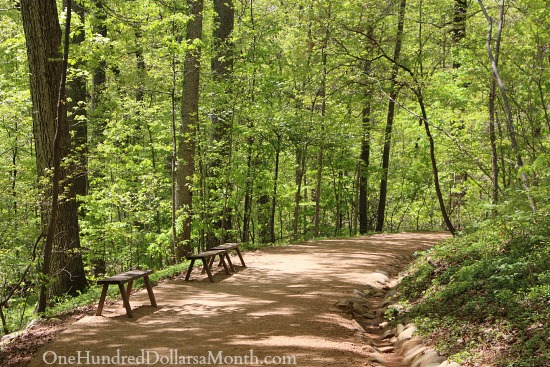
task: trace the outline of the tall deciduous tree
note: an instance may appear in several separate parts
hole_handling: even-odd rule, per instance
[[[386,201],[387,195],[390,155],[393,125],[395,114],[396,99],[399,91],[398,81],[397,80],[399,69],[398,63],[400,58],[403,40],[406,5],[406,0],[401,0],[399,4],[398,19],[398,23],[396,36],[396,40],[393,57],[394,62],[392,66],[392,71],[390,79],[391,84],[389,94],[388,108],[386,126],[384,136],[384,145],[382,157],[382,176],[380,184],[380,192],[379,203],[377,213],[377,220],[376,231],[380,233],[383,229],[385,219]]]
[[[175,207],[177,214],[181,219],[179,220],[181,227],[179,231],[175,249],[176,261],[179,262],[190,250],[192,215],[193,217],[193,182],[195,171],[195,162],[196,130],[199,119],[199,99],[201,44],[203,16],[203,0],[187,0],[190,19],[188,20],[186,38],[189,48],[185,55],[184,66],[183,96],[181,126],[177,150]]]
[[[231,227],[231,220],[230,209],[227,204],[230,183],[227,179],[231,159],[232,141],[231,137],[232,133],[233,114],[231,82],[234,62],[232,34],[234,27],[234,5],[232,0],[214,0],[214,55],[211,61],[211,66],[216,92],[216,103],[215,110],[211,115],[213,130],[214,161],[210,164],[210,175],[213,179],[214,192],[223,193],[220,198],[222,203],[221,212],[216,210],[214,221],[216,229],[222,230],[220,236],[215,236],[212,232],[209,236],[209,245],[215,245],[219,242],[224,242],[228,231]]]
[[[72,67],[72,71],[67,86],[67,96],[68,122],[73,134],[72,144],[75,157],[78,166],[75,174],[74,181],[75,191],[77,195],[83,196],[87,194],[88,184],[87,161],[88,163],[88,132],[86,100],[87,100],[86,75],[82,69],[84,65],[82,61],[78,60]],[[79,17],[78,27],[74,31],[71,41],[74,48],[80,47],[85,40],[85,31],[84,27],[85,17],[85,8],[80,4],[76,2],[72,4],[75,15]]]
[[[63,68],[61,49],[61,30],[55,0],[34,1],[30,0],[22,0],[21,5],[21,12],[27,47],[28,62],[30,75],[30,87],[33,106],[33,126],[38,178],[43,187],[43,196],[41,200],[41,222],[43,233],[49,232],[44,252],[44,262],[43,273],[47,276],[52,276],[54,280],[49,293],[58,296],[68,293],[75,295],[86,287],[86,279],[80,249],[80,244],[77,209],[74,188],[71,177],[72,166],[66,162],[70,152],[70,133],[66,113],[64,89],[60,88]],[[52,195],[57,189],[60,196],[58,206],[52,206]],[[46,305],[42,301],[38,311],[44,311]],[[52,189],[52,170],[55,175]]]

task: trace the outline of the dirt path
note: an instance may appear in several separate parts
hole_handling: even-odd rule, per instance
[[[78,365],[78,355],[82,365],[142,365],[146,365],[140,358],[149,356],[150,365],[204,365],[210,362],[216,365],[238,365],[240,356],[243,362],[292,362],[295,357],[297,367],[369,366],[372,349],[364,342],[366,335],[357,322],[336,308],[335,304],[344,299],[353,297],[353,291],[371,286],[382,289],[379,270],[394,276],[409,262],[412,254],[446,238],[446,233],[404,233],[343,240],[327,240],[245,253],[248,268],[238,268],[238,272],[228,277],[220,271],[215,275],[217,283],[210,283],[205,275],[194,271],[190,283],[180,279],[163,282],[153,289],[159,308],[148,307],[147,293],[142,290],[131,297],[134,319],[128,319],[120,303],[106,306],[101,317],[87,316],[72,325],[38,352],[28,366],[63,365]],[[385,366],[398,366],[400,362],[388,353]],[[374,304],[382,299],[379,293],[371,300]],[[381,322],[379,314],[372,323]],[[97,363],[97,358],[104,358],[103,363]],[[218,363],[221,356],[227,363]]]

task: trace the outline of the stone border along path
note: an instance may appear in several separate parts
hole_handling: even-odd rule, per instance
[[[414,327],[410,325],[390,329],[384,321],[384,312],[392,302],[398,274],[411,260],[414,252],[425,249],[450,237],[445,233],[399,233],[356,238],[313,241],[282,247],[272,247],[246,253],[247,268],[237,267],[237,272],[227,275],[219,270],[212,274],[216,283],[212,283],[196,269],[191,281],[187,282],[180,278],[163,281],[153,288],[158,307],[152,308],[145,290],[132,294],[133,318],[127,319],[121,301],[105,306],[102,316],[86,316],[71,325],[38,351],[26,367],[65,366],[58,357],[69,358],[78,354],[111,358],[111,365],[136,366],[128,361],[113,363],[113,356],[139,357],[144,351],[166,358],[171,355],[204,357],[211,353],[215,356],[246,356],[252,353],[261,360],[247,365],[259,366],[268,357],[295,357],[298,367],[428,367],[441,366],[441,358],[422,345],[420,340],[412,337]],[[214,365],[235,366],[239,363],[214,363]],[[204,366],[209,363],[186,363],[186,365]],[[183,363],[167,363],[172,367]],[[159,362],[150,366],[165,365]]]
[[[411,323],[406,325],[400,324],[392,328],[387,321],[381,321],[387,310],[391,308],[399,310],[401,305],[391,303],[397,296],[397,292],[394,288],[400,279],[390,279],[390,274],[382,270],[378,270],[373,274],[382,288],[369,286],[362,290],[354,289],[354,297],[341,300],[336,305],[336,309],[351,316],[365,332],[363,340],[369,347],[370,354],[369,358],[369,366],[380,367],[463,367],[455,362],[449,362],[434,349],[425,345],[421,337],[415,336],[416,326]]]

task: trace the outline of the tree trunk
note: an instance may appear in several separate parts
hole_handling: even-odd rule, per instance
[[[314,236],[319,237],[321,199],[322,181],[323,164],[324,144],[321,142],[319,149],[317,158],[318,164],[315,202],[314,225]],[[328,72],[327,69],[327,50],[326,52],[329,36],[328,28],[323,41],[322,54],[322,64],[321,87],[318,95],[321,97],[321,116],[322,120],[321,127],[321,132],[324,133],[324,120],[326,113],[326,84]]]
[[[246,243],[250,241],[252,209],[253,197],[252,199],[253,179],[253,152],[254,138],[250,136],[247,140],[247,167],[245,193],[244,205],[242,241]],[[253,72],[251,84],[249,92],[251,103],[253,106],[255,101],[256,72],[257,74],[256,57],[256,51],[257,37],[255,33],[255,17],[253,0],[250,0],[250,20],[253,33],[254,33],[252,45],[252,54]],[[253,120],[249,118],[248,125],[248,129],[252,130],[254,126]]]
[[[368,216],[369,209],[368,204],[368,191],[370,156],[371,132],[372,128],[371,113],[372,87],[371,83],[367,81],[366,90],[364,94],[364,103],[362,111],[362,124],[363,134],[361,144],[359,179],[359,234],[365,234],[369,231]],[[367,49],[366,59],[364,63],[363,72],[366,78],[369,78],[371,74],[372,61],[369,60],[370,52],[368,48]],[[369,39],[373,36],[374,29],[371,25],[367,32]]]
[[[178,144],[176,172],[176,209],[181,225],[176,244],[176,261],[180,262],[191,250],[191,228],[193,212],[192,189],[195,170],[195,159],[196,128],[199,120],[198,111],[200,79],[200,68],[201,46],[197,46],[187,52],[184,62],[184,72],[182,114],[182,122]],[[203,0],[188,0],[190,18],[187,24],[187,31],[186,38],[189,45],[193,45],[202,38],[202,22]]]
[[[454,12],[452,28],[451,33],[452,41],[453,45],[461,41],[466,35],[466,19],[468,4],[466,0],[455,0],[454,5]],[[461,66],[458,64],[454,64],[455,68]]]
[[[216,206],[212,214],[214,226],[207,236],[209,248],[226,241],[225,235],[231,228],[231,211],[227,206],[231,183],[229,179],[231,154],[231,135],[233,118],[232,107],[231,89],[233,66],[233,43],[231,37],[234,27],[234,11],[233,0],[214,0],[214,27],[213,32],[215,53],[211,60],[211,66],[214,83],[216,88],[217,104],[210,117],[213,125],[213,133],[211,146],[214,147],[214,159],[210,162],[208,173],[211,185],[210,191],[215,193],[217,201],[221,202],[223,207]],[[216,230],[220,230],[220,237],[215,234]]]
[[[61,61],[61,32],[55,0],[47,0],[39,1],[23,0],[20,5],[26,42],[30,77],[30,87],[33,106],[33,131],[36,149],[37,171],[39,182],[52,181],[50,174],[52,168],[59,179],[58,185],[47,184],[43,189],[44,198],[41,203],[41,226],[44,233],[49,232],[50,241],[45,242],[43,274],[53,277],[53,283],[49,290],[50,296],[60,296],[67,293],[73,295],[85,289],[87,284],[80,249],[77,207],[74,188],[70,174],[74,168],[60,163],[70,155],[70,133],[66,114],[65,95],[60,95],[63,65]],[[56,207],[51,207],[52,187],[56,189],[62,198]],[[45,303],[41,304],[39,311],[45,311]]]
[[[491,63],[493,75],[501,92],[503,104],[507,119],[506,119],[509,136],[512,147],[516,156],[516,166],[521,172],[521,178],[531,210],[534,214],[537,211],[536,204],[530,193],[530,184],[526,174],[522,169],[523,167],[523,160],[516,137],[515,127],[509,102],[507,92],[500,74],[497,62],[498,62],[498,54],[496,57],[491,48],[492,37],[493,20],[488,14],[482,0],[477,0],[489,25],[488,36],[486,44],[486,49]],[[500,7],[500,19],[497,34],[497,45],[500,44],[504,19],[504,0],[502,0]],[[499,47],[495,51],[500,52]]]
[[[396,99],[398,94],[397,78],[399,68],[398,64],[400,56],[403,38],[405,12],[406,8],[406,0],[400,0],[398,19],[398,25],[396,37],[396,43],[393,58],[394,62],[392,67],[391,84],[389,96],[389,101],[386,125],[384,137],[384,143],[382,161],[382,174],[380,186],[380,195],[377,213],[377,220],[376,231],[380,233],[383,229],[385,219],[385,215],[387,192],[389,168],[389,163],[392,137],[393,119],[394,121]]]
[[[86,103],[87,97],[86,76],[79,73],[70,80],[67,85],[67,94],[68,100],[67,104],[68,114],[68,122],[72,132],[73,137],[72,142],[72,150],[78,165],[74,181],[75,193],[80,196],[87,196],[88,188],[88,129]],[[79,17],[80,26],[74,33],[71,42],[75,47],[79,47],[85,40],[84,20],[85,16],[85,12],[83,7],[77,3],[73,3],[73,10],[75,15]],[[74,68],[78,70],[83,67],[83,62],[79,60],[75,63]],[[80,215],[84,214],[81,210]]]
[[[90,96],[90,114],[93,118],[95,122],[95,127],[90,134],[92,139],[99,141],[103,141],[103,132],[106,125],[106,117],[103,115],[104,111],[102,98],[106,87],[106,74],[107,64],[105,60],[97,60],[97,66],[95,66],[92,72],[92,86]],[[102,2],[98,0],[93,0],[93,6],[94,22],[92,26],[94,34],[100,35],[102,37],[106,39],[107,35],[106,16],[104,11]]]
[[[275,228],[275,220],[277,197],[279,172],[280,160],[281,144],[282,138],[279,134],[277,137],[276,155],[275,160],[275,166],[274,183],[273,188],[271,209],[269,225],[270,233],[270,243],[276,243]]]
[[[295,181],[296,186],[295,201],[294,206],[293,229],[293,235],[296,240],[299,236],[299,230],[300,208],[300,204],[302,200],[302,184],[305,171],[306,154],[307,150],[307,145],[305,144],[296,148],[296,154]]]
[[[316,179],[315,200],[314,225],[314,236],[318,238],[320,231],[320,219],[321,197],[321,192],[322,188],[321,186],[322,182],[323,162],[323,158],[324,148],[322,144],[319,148],[317,156],[317,175]]]
[[[449,232],[454,236],[456,232],[455,228],[448,215],[443,198],[442,192],[440,187],[438,169],[436,158],[435,149],[435,144],[429,127],[428,118],[424,102],[423,100],[421,87],[418,87],[415,91],[421,110],[422,116],[422,120],[428,139],[430,147],[430,159],[434,181],[434,186],[440,209],[443,219]]]

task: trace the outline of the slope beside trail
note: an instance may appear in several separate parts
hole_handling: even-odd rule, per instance
[[[215,275],[216,282],[212,283],[198,270],[194,271],[189,282],[179,279],[165,281],[153,288],[158,307],[150,307],[146,291],[135,292],[130,299],[134,315],[132,319],[127,318],[120,302],[105,305],[102,317],[86,316],[70,326],[36,354],[27,366],[96,365],[149,365],[139,358],[148,357],[150,365],[205,365],[209,362],[219,365],[236,365],[240,362],[254,362],[248,365],[293,363],[293,357],[299,367],[356,366],[372,366],[369,360],[372,350],[364,341],[366,333],[356,321],[335,306],[341,300],[353,297],[354,291],[375,287],[381,291],[372,301],[379,302],[399,271],[410,262],[413,252],[426,248],[449,237],[444,233],[400,233],[349,239],[325,240],[298,244],[285,247],[274,247],[244,253],[247,268],[240,267],[230,277],[218,270]],[[386,366],[400,366],[397,356],[387,355]],[[381,311],[372,322],[382,322]],[[383,273],[390,274],[390,280],[380,279]]]

